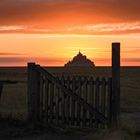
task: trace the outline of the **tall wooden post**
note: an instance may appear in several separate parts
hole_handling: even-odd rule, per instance
[[[112,127],[119,127],[120,117],[120,43],[112,43]]]
[[[38,105],[39,104],[38,101],[39,101],[38,97],[40,89],[40,83],[39,85],[40,80],[40,76],[38,72],[35,69],[35,65],[36,67],[35,63],[28,63],[28,120],[32,123],[36,123],[38,119],[38,113],[39,115],[38,108],[39,108]]]
[[[0,82],[0,99],[1,101],[1,97],[3,88],[3,83]]]

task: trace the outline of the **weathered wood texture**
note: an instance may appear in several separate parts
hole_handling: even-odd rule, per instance
[[[112,107],[112,125],[113,127],[117,127],[119,126],[120,106],[120,43],[112,43],[112,94],[113,92],[112,97],[112,101],[113,99],[112,104],[113,102]]]
[[[29,110],[29,117],[35,121],[42,121],[47,124],[47,123],[59,125],[66,125],[82,127],[104,127],[108,125],[108,120],[110,113],[109,114],[110,104],[111,99],[110,96],[111,92],[106,92],[111,90],[107,90],[107,88],[111,88],[110,83],[108,78],[99,78],[80,76],[76,76],[72,77],[68,76],[57,76],[55,77],[50,74],[44,69],[37,65],[29,64],[29,71],[31,75],[28,76],[30,82],[28,83],[29,89],[28,88],[29,94],[29,100],[28,104]],[[34,72],[31,71],[31,68],[34,69]],[[32,74],[37,74],[35,75]]]

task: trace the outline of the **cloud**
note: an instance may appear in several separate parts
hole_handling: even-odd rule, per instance
[[[131,54],[133,53],[134,54],[139,54],[140,52],[140,47],[127,47],[127,50],[126,48],[122,48],[121,53],[125,55],[128,54],[126,55]]]
[[[0,31],[7,31],[14,30],[12,31],[20,30],[24,29],[25,31],[25,27],[23,26],[0,26]]]
[[[18,55],[23,55],[25,54],[17,53],[12,53],[0,52],[0,56],[10,56],[13,55],[11,56],[15,55],[13,56]],[[0,58],[1,58],[2,57],[0,57]]]
[[[74,26],[70,28],[68,28],[65,30],[72,32],[81,32],[94,33],[92,34],[99,33],[112,33],[110,32],[118,33],[116,32],[121,33],[125,33],[123,32],[127,33],[136,32],[136,31],[140,32],[140,22],[136,22],[132,23],[120,23],[104,24],[95,24],[80,26],[75,26],[74,28]]]
[[[0,65],[4,66],[8,66],[19,65],[23,66],[27,65],[28,62],[34,62],[44,65],[52,66],[55,65],[61,65],[65,63],[66,62],[68,61],[64,58],[54,58],[38,57],[24,57],[18,56],[20,57],[16,56],[1,56],[0,59]]]
[[[33,33],[50,34],[54,34],[58,33],[61,34],[65,33],[74,34],[72,33],[79,34],[112,34],[123,34],[136,33],[140,33],[140,22],[133,22],[129,23],[120,23],[102,24],[93,24],[78,26],[72,26],[55,29],[43,28],[38,28],[30,26],[29,27],[21,26],[0,26],[0,32],[3,33],[9,33],[7,32],[16,33]]]
[[[138,64],[138,61],[140,65],[140,58],[123,58],[123,61],[126,62],[135,62],[136,63],[137,62]]]
[[[97,30],[101,29],[101,28],[105,30],[106,26],[107,26],[108,31],[114,30],[118,30],[129,32],[139,32],[137,28],[135,29],[131,29],[134,27],[133,24],[134,23],[140,22],[140,18],[139,9],[140,1],[138,0],[83,0],[5,0],[0,2],[0,27],[6,27],[8,31],[2,30],[0,31],[2,32],[25,32],[25,33],[40,32],[41,34],[41,30],[45,30],[42,33],[49,30],[49,33],[59,32],[59,30],[77,27],[81,27],[89,30]],[[117,25],[124,24],[124,22],[127,29],[123,29],[122,27],[119,30]],[[11,28],[11,30],[7,28],[11,27],[18,27],[18,29],[14,30]],[[132,26],[128,25],[132,23]],[[28,30],[26,29],[28,26]]]
[[[8,63],[17,63],[26,61],[26,58],[22,57],[0,57],[0,63],[5,63],[3,64]]]

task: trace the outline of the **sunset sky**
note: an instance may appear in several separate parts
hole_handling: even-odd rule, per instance
[[[51,66],[62,66],[74,56],[78,53],[79,50],[89,58],[94,61],[97,66],[106,65],[111,65],[111,42],[121,42],[121,66],[127,66],[131,65],[136,66],[140,66],[140,0],[0,0],[0,66],[25,66],[30,61],[34,61],[42,65]]]

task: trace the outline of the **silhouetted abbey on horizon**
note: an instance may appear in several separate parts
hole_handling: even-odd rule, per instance
[[[91,60],[87,59],[88,58],[79,51],[79,53],[74,57],[72,61],[70,61],[66,64],[63,66],[68,67],[95,67],[94,61],[93,63]]]

